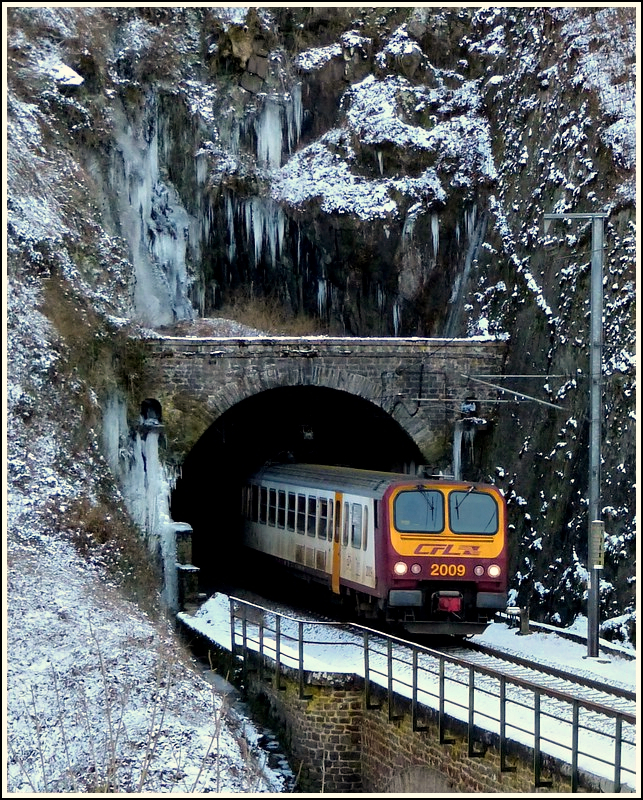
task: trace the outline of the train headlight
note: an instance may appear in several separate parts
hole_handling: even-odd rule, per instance
[[[484,567],[480,565],[476,565],[478,566],[475,566],[473,571],[474,571],[475,576],[479,577],[483,575],[484,573]]]
[[[501,569],[499,565],[493,564],[487,568],[487,574],[492,578],[498,578],[501,573]]]
[[[413,574],[417,575],[421,573],[422,569],[421,565],[417,563],[413,563],[415,564],[412,564],[410,569]]]
[[[408,567],[406,563],[402,562],[396,562],[393,567],[393,570],[396,575],[401,576],[405,575],[408,571]]]

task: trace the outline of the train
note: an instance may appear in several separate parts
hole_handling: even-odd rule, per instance
[[[378,620],[417,635],[468,636],[483,632],[496,613],[506,608],[508,555],[506,501],[497,486],[438,477],[427,478],[410,475],[337,466],[289,463],[268,465],[251,475],[242,487],[242,513],[243,545],[262,561],[264,570],[279,564],[291,574],[322,585],[337,599],[350,604],[359,621]]]

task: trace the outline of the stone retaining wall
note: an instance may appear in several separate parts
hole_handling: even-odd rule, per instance
[[[298,790],[303,792],[368,793],[564,793],[571,792],[571,766],[543,755],[539,788],[534,785],[534,749],[508,741],[504,765],[510,769],[502,772],[499,737],[486,731],[476,729],[473,756],[469,754],[468,725],[449,717],[445,738],[449,743],[440,743],[437,711],[426,708],[417,724],[427,730],[413,730],[410,700],[396,695],[394,699],[394,721],[389,721],[388,697],[384,690],[371,684],[370,697],[372,708],[366,708],[363,679],[357,676],[306,674],[305,699],[300,698],[299,677],[295,671],[282,669],[279,689],[275,689],[274,680],[260,680],[257,672],[249,673],[247,686],[250,696],[261,697],[269,705],[272,722],[280,728],[293,758],[295,772],[299,769]],[[578,792],[611,792],[611,781],[580,773]]]

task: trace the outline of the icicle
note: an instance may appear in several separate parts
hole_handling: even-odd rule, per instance
[[[474,449],[474,441],[476,433],[476,429],[474,425],[472,425],[464,430],[464,441],[467,446],[468,451],[469,455],[469,463],[473,463]]]
[[[325,317],[327,301],[327,283],[326,279],[322,277],[318,279],[318,313],[319,317],[323,319]]]
[[[229,263],[233,263],[236,256],[236,244],[234,220],[234,206],[232,198],[229,194],[226,194],[225,201],[225,208],[228,239],[228,259]]]
[[[286,112],[288,147],[290,153],[292,153],[300,138],[303,119],[303,108],[301,96],[301,84],[297,84],[293,88],[288,102],[286,106]]]
[[[195,167],[197,184],[200,186],[204,186],[207,176],[207,158],[205,154],[201,154],[195,157]]]
[[[394,335],[397,336],[399,335],[399,331],[401,327],[401,310],[399,302],[396,302],[393,307],[393,317]]]
[[[256,265],[260,263],[264,253],[264,248],[268,250],[268,257],[272,265],[276,264],[279,256],[283,250],[283,244],[285,237],[285,231],[286,219],[280,207],[270,199],[256,197],[246,201],[243,207],[243,213],[247,242],[252,235]]]
[[[477,208],[474,203],[469,210],[465,211],[465,226],[467,237],[470,238],[473,234],[475,228],[477,213]]]
[[[454,480],[458,481],[461,480],[461,452],[463,428],[464,420],[459,420],[455,422],[453,445],[453,474]]]
[[[277,168],[281,167],[282,133],[281,111],[279,105],[270,98],[267,98],[258,122],[255,126],[257,141],[257,156],[259,164],[271,168]]]
[[[450,297],[448,302],[451,304],[455,303],[459,297],[460,287],[462,280],[462,273],[458,273],[455,278]]]
[[[431,214],[431,224],[432,238],[433,250],[434,258],[438,258],[437,257],[439,246],[439,218],[437,214]]]
[[[381,175],[383,175],[383,155],[382,151],[378,150],[377,152],[377,156],[380,174]]]
[[[262,204],[260,198],[252,198],[244,204],[244,211],[246,230],[246,234],[248,241],[252,235],[254,246],[254,262],[257,266],[260,262],[263,249],[264,235],[264,220]]]
[[[402,232],[402,241],[405,243],[412,239],[416,218],[416,216],[408,213],[405,219]]]
[[[133,520],[144,532],[149,550],[163,559],[163,594],[167,606],[174,611],[178,610],[175,534],[175,525],[171,519],[169,507],[171,494],[177,475],[159,460],[159,437],[163,426],[145,426],[143,434],[138,429],[135,435],[130,433],[127,418],[127,405],[123,396],[116,392],[106,402],[103,421],[103,445],[107,460],[122,489],[126,506]]]
[[[275,264],[277,260],[278,243],[279,239],[278,225],[278,221],[273,214],[268,214],[264,220],[266,227],[265,234],[268,241],[268,245],[271,265]]]

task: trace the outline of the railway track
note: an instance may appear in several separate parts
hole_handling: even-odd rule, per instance
[[[636,692],[624,685],[613,682],[608,683],[593,677],[571,670],[566,670],[472,642],[465,642],[457,645],[441,647],[440,651],[458,660],[461,665],[469,665],[491,671],[497,677],[504,676],[511,679],[517,679],[538,687],[575,698],[615,712],[636,715]]]
[[[458,647],[453,647],[453,652],[463,658],[479,664],[501,665],[505,664],[510,665],[510,670],[515,677],[531,674],[542,675],[546,676],[551,687],[563,690],[566,684],[582,687],[587,690],[587,699],[591,699],[590,694],[594,692],[597,697],[601,695],[610,698],[616,698],[624,700],[630,707],[621,709],[629,713],[636,702],[636,692],[628,686],[614,682],[608,683],[588,674],[583,674],[579,671],[565,670],[555,666],[514,654],[475,642],[466,642]]]

